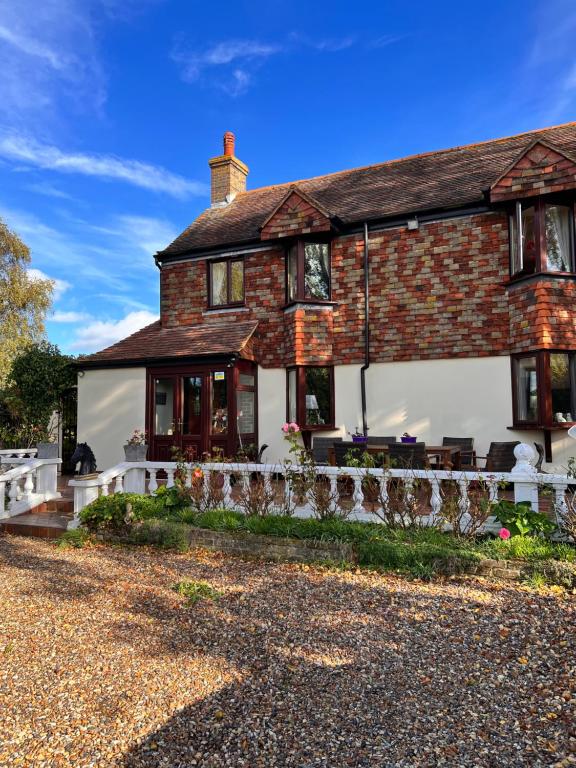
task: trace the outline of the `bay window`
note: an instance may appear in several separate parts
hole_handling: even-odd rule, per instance
[[[300,366],[287,370],[287,421],[298,423],[302,429],[332,429],[334,424],[334,389],[333,368],[328,366]]]
[[[224,259],[208,262],[208,285],[209,307],[213,308],[220,307],[239,306],[244,303],[244,264],[243,259]]]
[[[530,201],[517,201],[515,210],[510,219],[511,276],[520,276],[543,272],[571,273],[575,271],[574,256],[574,205],[565,201],[556,201],[542,198]]]
[[[330,249],[328,243],[298,241],[289,248],[287,255],[286,273],[287,295],[287,301],[330,301]]]
[[[512,358],[514,419],[514,426],[557,427],[574,423],[576,416],[576,352],[556,351],[540,351],[516,356]]]

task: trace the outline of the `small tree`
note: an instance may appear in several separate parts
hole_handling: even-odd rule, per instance
[[[8,386],[6,400],[13,415],[21,424],[29,428],[34,427],[40,440],[46,438],[52,414],[59,409],[64,392],[76,383],[76,374],[72,364],[73,358],[62,354],[56,345],[43,341],[29,347],[14,359],[8,379]]]
[[[0,388],[4,386],[13,360],[26,346],[42,339],[45,333],[44,320],[51,303],[53,288],[53,281],[32,279],[27,270],[31,260],[29,248],[14,234],[0,218]]]

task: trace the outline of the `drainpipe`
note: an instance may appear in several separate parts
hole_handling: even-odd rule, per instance
[[[369,247],[368,242],[368,225],[366,221],[364,224],[364,338],[364,364],[360,370],[362,417],[363,431],[364,437],[368,436],[367,406],[366,401],[366,383],[365,374],[370,366],[370,336],[369,313],[369,266],[368,251]]]

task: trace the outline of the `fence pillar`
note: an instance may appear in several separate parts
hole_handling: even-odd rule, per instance
[[[99,489],[98,482],[90,485],[85,481],[70,480],[69,485],[74,487],[74,515],[73,520],[69,522],[67,527],[69,530],[78,528],[80,523],[79,515],[82,509],[97,499],[99,495]]]
[[[43,494],[46,500],[54,498],[58,496],[57,483],[57,471],[60,460],[43,464],[36,469],[36,493]]]
[[[536,457],[534,449],[528,444],[521,443],[514,448],[514,454],[516,458],[516,464],[511,471],[512,475],[518,476],[518,480],[514,479],[514,497],[515,503],[524,502],[530,502],[531,506],[534,511],[538,511],[538,474],[535,467]]]
[[[124,483],[123,481],[124,492],[130,493],[145,494],[146,469],[139,467],[135,467],[133,468],[128,468],[124,476]]]

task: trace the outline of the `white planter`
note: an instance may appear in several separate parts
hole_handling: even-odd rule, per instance
[[[131,461],[138,462],[146,460],[148,445],[135,445],[127,444],[124,445],[125,459],[127,461]]]
[[[59,444],[57,443],[39,442],[37,445],[37,459],[45,459],[58,458],[59,454]]]

